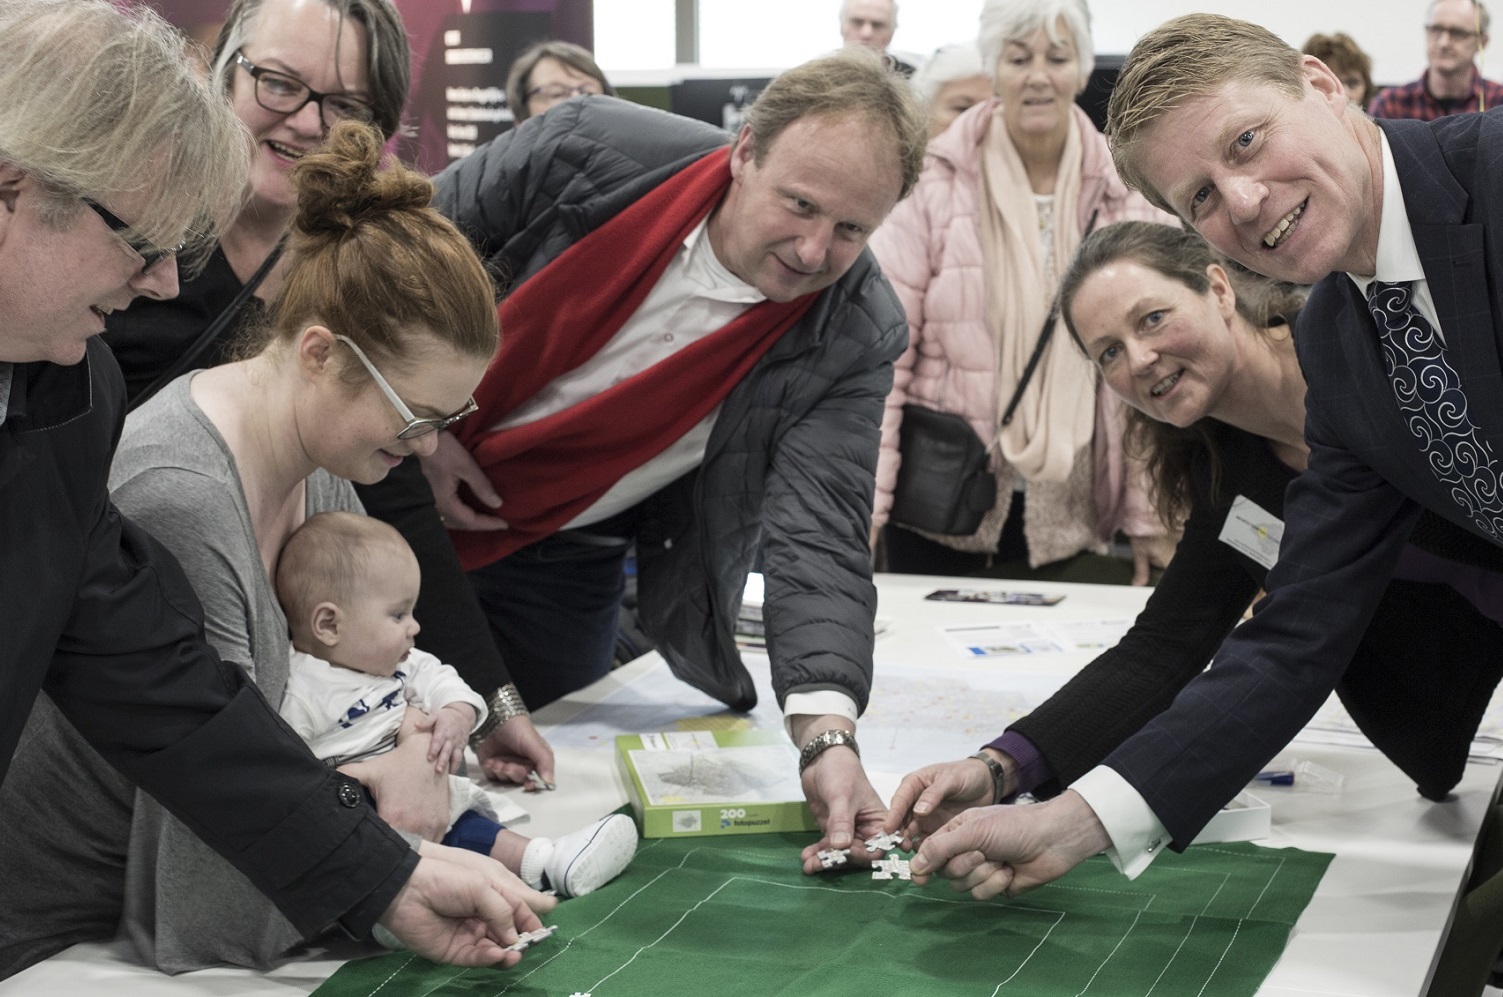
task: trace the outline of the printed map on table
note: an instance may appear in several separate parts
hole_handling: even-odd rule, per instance
[[[814,835],[647,841],[624,876],[593,894],[564,901],[545,921],[558,927],[554,935],[533,945],[513,970],[458,969],[400,952],[347,964],[315,992],[315,997],[381,997],[422,994],[426,997],[572,997],[702,997],[707,994],[808,995],[940,994],[985,997],[1150,993],[1156,997],[1253,995],[1282,952],[1292,926],[1309,900],[1332,856],[1242,844],[1192,847],[1185,855],[1164,854],[1137,880],[1127,881],[1103,858],[1092,859],[1060,880],[1013,901],[978,902],[940,882],[873,881],[869,869],[806,877],[797,869],[797,853]]]

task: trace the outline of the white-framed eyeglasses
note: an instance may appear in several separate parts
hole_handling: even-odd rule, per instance
[[[389,383],[355,342],[345,335],[335,333],[334,338],[346,344],[356,355],[377,385],[407,424],[397,435],[398,440],[411,440],[445,429],[477,411],[478,405],[473,395],[459,411],[449,416],[438,418],[418,418],[396,393]]]

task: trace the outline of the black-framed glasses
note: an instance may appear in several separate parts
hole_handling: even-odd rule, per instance
[[[1473,40],[1478,37],[1478,32],[1471,29],[1434,24],[1424,26],[1426,33],[1431,39],[1439,41],[1442,37],[1448,36],[1454,44],[1462,44]]]
[[[314,90],[297,78],[284,73],[254,65],[237,50],[234,62],[254,79],[256,102],[264,108],[277,113],[290,115],[299,111],[310,102],[317,104],[323,124],[330,129],[341,120],[352,120],[368,123],[374,119],[374,112],[370,105],[345,93],[325,93]]]
[[[398,395],[369,359],[362,349],[350,338],[342,334],[334,334],[334,338],[346,344],[352,350],[401,417],[406,421],[406,426],[396,435],[399,440],[411,440],[445,429],[477,411],[478,405],[473,395],[458,412],[446,417],[422,419],[417,417]]]
[[[158,247],[135,232],[132,226],[92,199],[81,196],[80,200],[98,215],[116,236],[120,238],[143,262],[141,273],[146,273],[163,260],[170,257],[176,257],[182,250],[185,244],[181,243],[174,247],[168,248]]]
[[[600,84],[594,80],[572,86],[561,84],[551,84],[535,87],[527,91],[526,96],[529,100],[536,97],[540,97],[552,101],[561,101],[574,96],[589,95],[603,95],[603,90]]]

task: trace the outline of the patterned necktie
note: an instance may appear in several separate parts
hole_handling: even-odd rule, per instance
[[[1468,403],[1457,373],[1448,360],[1448,350],[1429,322],[1412,306],[1409,284],[1373,281],[1368,287],[1368,303],[1379,333],[1386,373],[1393,387],[1400,412],[1437,479],[1449,488],[1452,497],[1478,528],[1496,542],[1503,542],[1503,483],[1498,462],[1468,413]]]

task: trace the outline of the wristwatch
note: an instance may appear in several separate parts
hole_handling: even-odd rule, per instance
[[[990,771],[993,783],[993,791],[991,804],[995,805],[1000,803],[1004,797],[1005,789],[1006,773],[1001,763],[984,751],[979,751],[968,757],[980,760],[987,766]]]
[[[500,725],[513,717],[530,715],[514,683],[508,683],[498,689],[486,700],[487,714],[485,719],[470,736],[469,742],[472,747],[477,747]]]
[[[815,736],[804,746],[800,754],[798,771],[801,776],[819,755],[829,748],[839,745],[849,747],[859,758],[860,752],[854,734],[838,728],[827,730]]]

